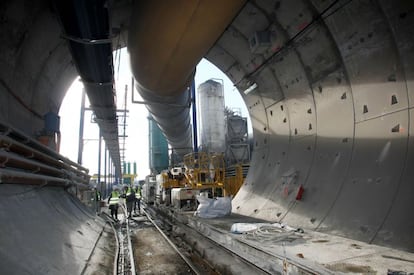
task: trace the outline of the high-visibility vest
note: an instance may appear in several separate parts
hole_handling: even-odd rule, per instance
[[[111,196],[109,203],[111,205],[115,205],[119,203],[119,192],[117,191],[112,191]]]
[[[141,191],[140,187],[136,187],[135,191],[135,195],[136,199],[141,199]]]

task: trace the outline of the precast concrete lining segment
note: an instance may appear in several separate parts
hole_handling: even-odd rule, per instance
[[[20,1],[3,1],[1,13],[3,20],[1,27],[0,68],[0,76],[2,85],[0,93],[2,107],[0,112],[1,120],[12,124],[26,133],[32,135],[43,128],[43,114],[50,111],[57,112],[64,94],[76,76],[74,67],[67,48],[59,37],[59,26],[55,17],[50,9],[47,1],[39,1],[34,5],[25,5]]]
[[[41,188],[30,186],[13,185],[1,184],[0,189],[0,219],[2,223],[0,230],[1,234],[0,241],[0,273],[5,274],[80,274],[86,264],[86,260],[88,259],[104,225],[104,221],[97,217],[83,206],[78,200],[61,188],[55,187],[45,187]]]
[[[164,21],[150,10],[142,19],[141,37],[148,47],[160,50],[160,57],[175,57],[174,61],[165,60],[165,66],[159,70],[162,78],[165,67],[177,65],[176,74],[184,72],[173,97],[186,93],[186,82],[198,60],[208,51],[207,57],[228,75],[237,86],[249,110],[254,130],[253,153],[250,171],[243,186],[233,201],[233,212],[274,221],[282,221],[294,226],[319,230],[365,241],[412,251],[414,247],[414,218],[411,209],[414,196],[413,122],[414,82],[414,17],[412,1],[323,1],[319,0],[305,1],[267,1],[257,0],[249,3],[232,25],[223,27],[224,33],[217,41],[211,37],[196,59],[192,51],[197,47],[192,44],[185,45],[195,48],[190,51],[162,52],[178,48],[159,41],[166,37],[176,40],[185,37],[168,28],[174,21]],[[77,232],[80,222],[86,218],[56,193],[47,191],[42,197],[51,203],[40,200],[34,195],[24,195],[1,201],[0,215],[3,222],[0,252],[1,267],[17,269],[5,269],[3,273],[29,273],[28,269],[21,265],[21,257],[28,259],[27,265],[44,274],[68,266],[70,273],[79,273],[85,252],[77,246],[77,236],[88,245],[90,241]],[[45,52],[38,56],[30,56],[31,63],[21,59],[30,54],[30,43],[25,38],[33,17],[24,10],[20,16],[28,16],[28,21],[15,19],[7,11],[1,34],[12,34],[1,42],[1,77],[10,89],[40,114],[49,107],[54,108],[63,94],[39,97],[48,91],[48,85],[65,88],[74,76],[73,67],[65,56],[65,51],[61,48],[49,58],[47,54],[59,42],[45,35]],[[30,133],[41,128],[43,121],[32,116],[0,84],[2,105],[0,116],[18,128]],[[168,105],[156,108],[156,117],[165,121],[166,127],[173,125],[169,139],[178,142],[186,140],[179,134],[190,131],[186,116]],[[262,54],[252,53],[248,40],[254,32],[267,30],[276,34],[271,46]],[[134,61],[141,71],[159,66],[158,58],[142,55],[142,59]],[[203,21],[202,29],[195,25],[197,36],[190,36],[192,41],[211,33],[209,21]],[[153,77],[155,88],[141,80],[139,88],[157,94],[159,76]],[[41,269],[45,259],[41,254],[57,259],[56,266],[46,263],[47,270]],[[207,1],[215,6],[214,14],[207,17],[220,17],[220,4]],[[63,242],[73,236],[63,248],[55,244],[63,231]],[[93,95],[101,106],[107,106],[97,90]],[[309,23],[332,4],[334,4],[323,17],[313,23]],[[155,30],[150,31],[147,24],[152,20],[157,21]],[[44,247],[43,240],[50,233],[51,245]],[[304,189],[302,197],[297,199],[298,189],[302,185]],[[35,252],[28,245],[38,245],[43,250]],[[35,240],[29,239],[28,228],[33,229]],[[169,120],[170,115],[182,115],[183,119]],[[189,59],[184,71],[181,56]],[[102,119],[114,119],[104,111]],[[156,6],[153,1],[134,1]],[[107,145],[117,151],[118,143]],[[113,91],[106,88],[104,93],[112,96]],[[0,187],[2,195],[6,193],[4,183]],[[56,68],[56,84],[52,68]],[[42,79],[35,79],[41,70]],[[257,88],[246,92],[255,83]],[[44,88],[45,92],[39,93],[35,90]],[[105,83],[104,78],[95,83]],[[169,94],[169,90],[157,95]],[[17,217],[10,222],[10,216]],[[151,65],[148,69],[143,64]]]
[[[409,206],[407,199],[414,193],[406,181],[414,176],[406,168],[413,155],[406,143],[411,144],[410,127],[411,120],[407,98],[412,98],[412,91],[406,89],[412,81],[404,76],[413,74],[401,53],[410,60],[413,55],[406,50],[413,48],[413,42],[405,39],[408,28],[397,36],[390,35],[390,28],[398,33],[396,26],[402,21],[411,26],[414,22],[406,4],[400,3],[393,5],[385,11],[378,3],[367,3],[360,1],[339,1],[328,3],[312,2],[313,7],[301,1],[290,2],[285,1],[275,4],[273,10],[257,9],[272,14],[276,25],[285,31],[280,35],[295,38],[291,45],[249,77],[248,81],[237,85],[248,106],[254,130],[254,148],[250,171],[245,183],[233,201],[235,212],[272,221],[281,221],[298,226],[325,231],[369,242],[375,242],[412,251],[414,246],[412,215],[401,210],[404,202]],[[251,71],[246,56],[253,60],[253,54],[248,50],[241,50],[246,42],[239,47],[227,41],[235,38],[225,33],[217,42],[218,50],[210,50],[227,56],[223,60],[235,60],[240,71]],[[320,21],[309,25],[316,12],[322,12],[333,3],[332,7]],[[247,94],[243,94],[246,83],[258,83],[257,88]],[[270,86],[281,88],[274,90],[274,94],[284,94],[272,100]],[[304,194],[299,200],[297,195],[301,186],[305,189]],[[219,55],[212,55],[213,62],[219,59]],[[270,70],[275,78],[265,76]],[[295,35],[308,26],[299,37]],[[237,29],[233,24],[228,30]],[[296,174],[290,180],[288,174]],[[304,8],[292,9],[298,5]],[[389,21],[396,22],[390,27]],[[262,93],[262,85],[266,91]]]

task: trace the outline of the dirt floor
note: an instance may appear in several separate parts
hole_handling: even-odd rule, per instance
[[[134,255],[136,263],[136,271],[140,274],[194,274],[187,265],[175,251],[152,225],[150,222],[143,220],[139,221],[135,221],[130,227],[134,232],[132,235],[132,245],[134,249]]]

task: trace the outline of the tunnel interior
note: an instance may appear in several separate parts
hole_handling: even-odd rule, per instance
[[[198,61],[204,57],[221,69],[234,83],[247,105],[252,123],[254,139],[253,155],[248,177],[233,202],[233,212],[270,221],[279,221],[292,225],[413,252],[414,246],[413,187],[414,143],[413,139],[414,5],[411,1],[324,0],[296,1],[257,0],[243,2],[236,11],[227,13],[228,18],[215,28],[218,33],[211,34],[205,43],[200,46],[198,38],[203,41],[204,29],[192,37],[189,47],[200,47],[189,59],[185,68],[180,68],[179,59],[189,53],[176,48],[166,67],[172,70],[179,67],[184,73],[180,75],[182,81],[171,91],[161,86],[152,86],[152,80],[137,85],[142,90],[162,90],[157,96],[169,96],[182,93]],[[66,40],[62,35],[62,24],[54,6],[47,1],[21,1],[4,1],[1,8],[0,79],[0,120],[34,137],[43,126],[43,115],[49,111],[58,112],[65,92],[77,74],[77,68]],[[128,37],[134,28],[130,20],[131,3],[127,1],[115,1],[108,9],[113,34]],[[149,33],[144,37],[157,46],[157,37],[168,30],[168,21],[146,20],[146,27],[160,27],[162,31]],[[135,60],[143,69],[147,65]],[[176,33],[171,33],[175,37],[186,37]],[[214,1],[206,1],[213,5],[220,6]],[[205,12],[204,19],[212,16]],[[164,48],[151,47],[156,51]],[[129,45],[129,51],[136,49]]]

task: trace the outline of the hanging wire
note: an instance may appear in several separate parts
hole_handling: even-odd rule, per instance
[[[326,8],[315,17],[314,17],[312,21],[308,24],[301,30],[288,40],[279,50],[275,52],[267,58],[258,66],[252,71],[243,76],[234,86],[238,85],[244,80],[248,79],[254,75],[262,70],[266,65],[272,61],[274,57],[293,47],[294,47],[294,43],[297,39],[301,37],[309,31],[316,26],[316,23],[329,17],[340,10],[353,1],[354,0],[349,0],[332,11],[328,15],[327,12],[329,11],[341,0],[337,0],[333,2]]]

